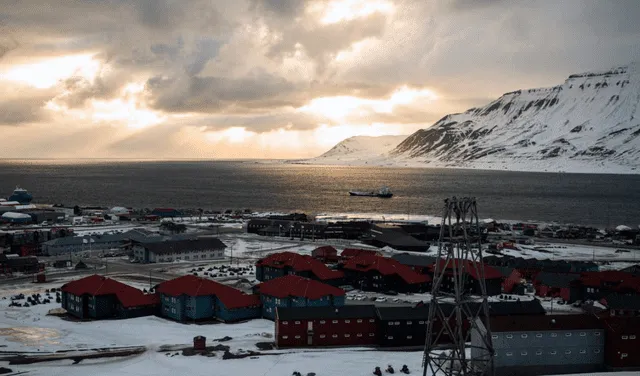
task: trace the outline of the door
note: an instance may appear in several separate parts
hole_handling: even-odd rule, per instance
[[[313,321],[308,321],[307,324],[307,345],[312,345],[313,343]]]

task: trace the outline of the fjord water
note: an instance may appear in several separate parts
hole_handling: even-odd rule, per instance
[[[480,215],[484,218],[552,221],[605,226],[624,224],[634,227],[640,223],[640,175],[567,174],[445,169],[315,166],[247,161],[174,161],[170,162],[92,161],[71,162],[44,160],[0,161],[0,197],[8,197],[17,184],[33,193],[35,203],[60,203],[68,206],[81,205],[194,208],[217,210],[249,208],[255,210],[303,211],[309,213],[396,213],[440,215],[443,198],[453,195],[472,195],[478,198]],[[349,197],[348,190],[376,189],[387,184],[395,194],[391,199]]]

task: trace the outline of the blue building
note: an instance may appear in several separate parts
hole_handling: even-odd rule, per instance
[[[186,275],[160,284],[156,288],[156,292],[160,295],[161,311],[162,316],[181,322],[190,321],[218,320],[227,322],[245,320],[260,317],[261,313],[261,305],[259,296],[245,294],[241,291],[214,281],[190,275]]]
[[[313,280],[294,275],[289,275],[271,280],[262,283],[255,288],[259,294],[262,305],[262,316],[266,318],[274,320],[277,307],[316,307],[335,306],[337,307],[345,305],[345,291],[339,288]]]

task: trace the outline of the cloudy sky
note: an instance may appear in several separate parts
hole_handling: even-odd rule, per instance
[[[0,0],[0,158],[293,158],[316,156],[345,138],[355,135],[409,134],[432,123],[444,115],[480,105],[510,90],[559,84],[571,73],[616,66],[640,60],[640,6],[637,0],[596,1],[399,0]]]

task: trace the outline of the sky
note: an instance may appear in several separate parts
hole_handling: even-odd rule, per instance
[[[637,0],[595,1],[447,0],[0,0],[0,158],[131,158],[140,159],[261,158],[306,158],[318,155],[350,136],[408,135],[432,124],[443,116],[486,103],[511,90],[558,85],[572,73],[618,66],[640,59],[640,5]]]

